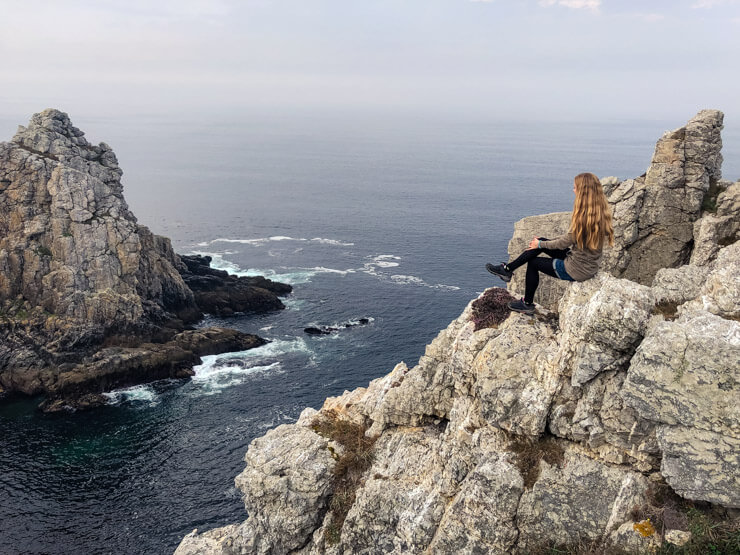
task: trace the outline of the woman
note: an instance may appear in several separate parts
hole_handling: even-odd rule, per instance
[[[514,271],[526,263],[527,265],[524,298],[507,304],[511,310],[533,315],[535,309],[533,298],[538,285],[540,272],[562,280],[575,281],[584,281],[594,276],[598,270],[605,241],[611,246],[614,242],[611,212],[599,179],[593,173],[581,173],[574,178],[575,201],[568,233],[551,240],[541,237],[534,237],[525,251],[512,262],[496,265],[486,264],[487,270],[508,283]],[[542,253],[548,257],[538,257]]]

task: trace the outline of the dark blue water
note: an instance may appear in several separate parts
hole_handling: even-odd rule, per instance
[[[242,273],[261,273],[295,285],[287,310],[267,315],[203,322],[232,326],[273,340],[258,350],[205,358],[194,380],[161,382],[114,393],[110,405],[92,412],[43,415],[33,409],[38,400],[21,400],[0,404],[0,553],[170,553],[185,533],[243,520],[246,515],[232,479],[243,469],[243,456],[250,441],[272,427],[295,420],[305,406],[319,407],[325,398],[359,386],[390,371],[399,360],[414,365],[427,343],[479,292],[497,282],[482,268],[486,261],[503,259],[514,222],[525,215],[570,209],[572,176],[582,171],[625,178],[644,173],[659,134],[682,123],[556,124],[417,119],[262,115],[242,117],[239,121],[148,118],[124,120],[74,120],[93,141],[105,140],[114,147],[123,168],[126,199],[141,222],[172,239],[178,252],[210,253],[218,266]],[[740,143],[729,124],[725,134],[725,176],[740,176]],[[368,317],[371,323],[317,339],[303,334],[308,325],[341,325]]]

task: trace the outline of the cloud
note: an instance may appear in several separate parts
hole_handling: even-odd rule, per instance
[[[690,6],[695,9],[708,9],[721,6],[730,5],[736,5],[740,3],[740,0],[699,0]]]
[[[573,9],[587,9],[595,12],[598,11],[601,5],[601,0],[539,0],[539,5],[546,7],[557,5]]]

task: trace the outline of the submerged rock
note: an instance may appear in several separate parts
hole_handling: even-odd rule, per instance
[[[51,108],[33,116],[27,127],[20,127],[11,141],[0,143],[0,389],[31,394],[48,394],[47,410],[63,406],[90,406],[109,387],[186,375],[202,354],[239,345],[257,345],[258,338],[230,330],[184,331],[186,326],[199,320],[205,311],[221,315],[232,311],[263,311],[283,307],[276,295],[289,293],[291,287],[261,279],[209,274],[208,264],[200,263],[201,274],[215,279],[191,288],[193,270],[173,250],[169,239],[154,234],[136,221],[123,197],[122,173],[113,150],[106,144],[91,145],[65,114]]]

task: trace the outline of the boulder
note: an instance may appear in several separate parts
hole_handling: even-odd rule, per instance
[[[632,360],[621,395],[625,402],[639,413],[641,417],[656,423],[658,444],[663,454],[661,470],[667,481],[679,494],[690,499],[708,501],[736,508],[740,502],[740,483],[737,478],[738,454],[740,450],[740,408],[737,401],[740,390],[740,323],[702,311],[682,313],[677,321],[654,320]]]

